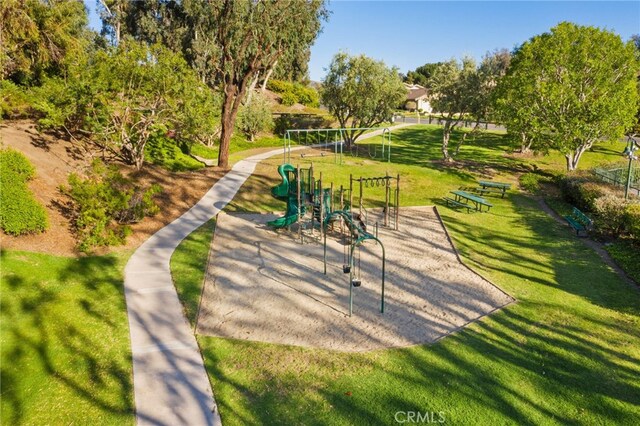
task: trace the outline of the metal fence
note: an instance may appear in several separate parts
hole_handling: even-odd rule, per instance
[[[622,187],[626,187],[628,180],[628,175],[629,167],[617,167],[612,169],[598,168],[594,169],[594,174],[602,180],[608,183]],[[631,179],[631,183],[629,187],[629,195],[633,195],[640,198],[640,167],[636,166],[631,172],[632,174]]]

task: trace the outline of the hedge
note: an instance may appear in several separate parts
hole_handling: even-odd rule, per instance
[[[625,199],[620,188],[600,181],[589,175],[577,175],[563,176],[559,178],[559,186],[565,200],[584,212],[592,215],[594,219],[595,229],[599,234],[616,237],[623,236],[628,236],[635,240],[640,241],[640,201],[636,199]]]
[[[295,83],[284,81],[270,79],[267,84],[267,88],[272,91],[281,95],[283,105],[291,106],[295,103],[300,103],[306,106],[313,107],[319,107],[319,95],[317,91],[311,87],[307,87],[299,83]]]
[[[44,232],[48,227],[48,218],[45,208],[36,200],[26,183],[35,176],[35,169],[24,155],[17,151],[10,149],[1,149],[0,154],[0,226],[6,234],[16,235]]]

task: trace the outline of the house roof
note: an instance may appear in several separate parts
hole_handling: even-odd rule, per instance
[[[425,97],[429,94],[426,88],[420,87],[420,88],[412,90],[410,90],[407,96],[407,100],[416,100],[420,98]]]

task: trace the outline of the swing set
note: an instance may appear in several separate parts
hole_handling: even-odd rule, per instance
[[[328,147],[333,145],[334,163],[342,165],[343,161],[345,136],[347,131],[369,131],[382,130],[380,143],[367,143],[369,157],[373,159],[380,159],[390,162],[391,152],[391,130],[387,128],[327,128],[323,129],[289,129],[284,132],[284,142],[283,163],[291,163],[291,150],[292,140],[299,145],[308,146],[317,146]],[[349,152],[353,157],[358,157],[359,153],[359,148],[366,144],[359,146],[353,143]],[[309,158],[317,155],[301,154],[301,158]],[[318,156],[327,156],[324,152]]]

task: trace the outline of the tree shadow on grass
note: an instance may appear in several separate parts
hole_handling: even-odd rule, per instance
[[[481,217],[469,217],[470,223],[453,216],[447,216],[446,226],[457,235],[456,246],[464,253],[470,254],[474,263],[481,269],[495,273],[500,273],[519,278],[526,282],[543,285],[555,290],[579,296],[600,307],[640,316],[640,292],[630,287],[608,267],[594,251],[577,238],[570,228],[560,225],[540,209],[535,201],[523,196],[513,195],[509,198],[516,206],[517,214],[507,214],[498,222],[483,221]],[[512,232],[516,227],[530,230],[524,233]],[[477,253],[479,243],[483,249],[482,254]],[[528,255],[533,252],[536,256]]]
[[[3,251],[2,350],[2,422],[8,424],[37,423],[73,423],[77,421],[127,423],[133,422],[133,400],[131,362],[121,272],[115,257],[62,258],[28,253]]]

